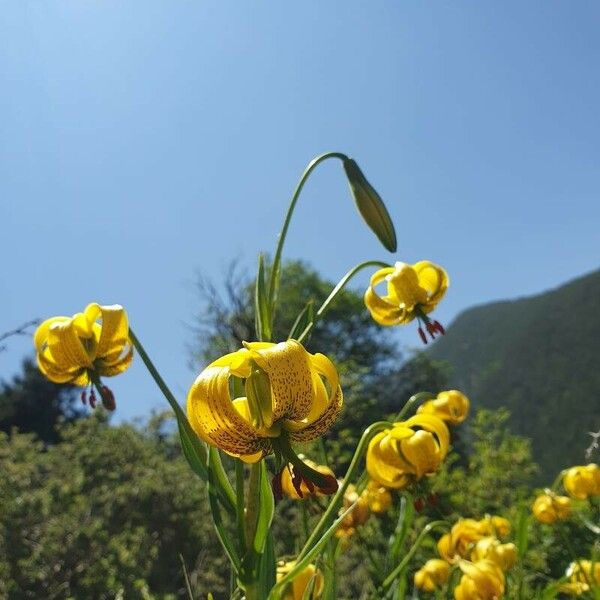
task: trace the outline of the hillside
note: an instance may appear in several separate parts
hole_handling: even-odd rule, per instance
[[[494,408],[506,405],[512,412],[511,429],[532,439],[535,458],[546,477],[552,477],[563,467],[584,462],[584,452],[591,440],[588,432],[600,430],[600,271],[596,271],[545,293],[512,301],[497,302],[466,310],[452,323],[447,332],[428,352],[431,358],[448,362],[452,369],[451,382],[453,386],[463,390],[471,397],[474,406]]]

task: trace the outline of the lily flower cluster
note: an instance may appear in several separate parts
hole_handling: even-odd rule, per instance
[[[584,560],[582,559],[571,563],[567,569],[565,575],[569,578],[568,582],[561,585],[559,589],[562,593],[573,596],[580,596],[589,592],[594,586],[596,589],[600,588],[600,563],[596,561]]]
[[[545,489],[543,493],[537,496],[532,506],[532,511],[535,518],[541,523],[549,525],[569,519],[578,501],[600,496],[600,469],[597,464],[592,463],[584,466],[574,466],[561,473],[560,480],[567,495],[560,495],[551,489]]]
[[[449,582],[452,568],[458,568],[462,573],[460,581],[454,590],[455,600],[494,600],[502,597],[505,590],[505,573],[513,567],[517,559],[517,552],[514,544],[501,541],[510,534],[510,523],[502,517],[489,515],[480,520],[470,519],[461,519],[455,523],[451,530],[440,538],[437,545],[440,558],[432,559],[416,572],[414,578],[415,587],[427,592],[432,592],[443,589]]]

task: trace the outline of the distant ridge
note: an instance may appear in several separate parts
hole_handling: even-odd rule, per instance
[[[452,368],[451,385],[467,392],[475,407],[497,408],[505,405],[512,413],[510,425],[513,431],[532,438],[535,461],[542,467],[542,475],[549,484],[561,468],[585,462],[584,452],[591,442],[588,432],[600,430],[600,269],[542,294],[511,301],[496,302],[472,308],[461,313],[449,327],[446,335],[430,348],[428,353],[431,358],[448,362]]]

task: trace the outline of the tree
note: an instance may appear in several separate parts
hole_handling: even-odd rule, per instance
[[[25,359],[22,365],[22,373],[17,375],[9,382],[0,382],[0,431],[10,432],[14,427],[21,432],[34,433],[41,441],[47,444],[56,443],[59,439],[57,424],[62,421],[70,422],[82,416],[85,412],[78,404],[78,391],[73,387],[52,383],[43,376],[31,359]]]

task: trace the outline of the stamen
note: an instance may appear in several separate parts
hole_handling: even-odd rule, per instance
[[[95,409],[97,400],[96,397],[94,389],[92,388],[89,394],[89,403],[91,408],[94,409]]]
[[[105,409],[112,412],[116,409],[116,403],[113,392],[106,386],[101,386],[101,397],[102,403]]]
[[[422,342],[426,345],[428,344],[427,338],[422,328],[420,326],[418,329],[418,332],[421,338]]]
[[[84,406],[87,406],[87,394],[86,390],[83,390],[81,393],[81,401]]]

